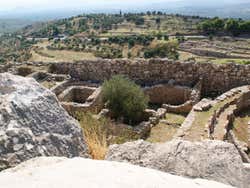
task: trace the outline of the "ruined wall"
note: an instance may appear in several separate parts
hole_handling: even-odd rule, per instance
[[[188,86],[192,87],[198,82],[201,77],[203,78],[203,94],[208,95],[219,94],[239,86],[250,84],[250,65],[240,65],[231,63],[229,64],[218,65],[210,63],[176,62],[165,59],[152,59],[150,60],[138,59],[136,60],[101,60],[85,61],[73,63],[68,63],[52,64],[50,69],[52,72],[61,74],[63,73],[70,74],[72,78],[83,80],[102,81],[109,78],[113,75],[118,74],[123,74],[128,76],[139,84],[146,85],[171,82],[175,84]]]
[[[88,97],[92,94],[93,94],[96,89],[97,88],[93,88],[84,86],[71,86],[63,92],[58,96],[59,100],[65,102],[85,103]]]
[[[155,104],[163,104],[180,105],[184,103],[190,99],[190,96],[192,92],[192,89],[187,87],[176,86],[165,84],[160,84],[150,87],[148,87],[144,88],[144,90],[145,94],[149,96],[149,99],[150,103]]]

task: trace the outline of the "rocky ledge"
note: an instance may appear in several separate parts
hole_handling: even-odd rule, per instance
[[[4,171],[0,173],[0,187],[9,188],[50,188],[54,187],[67,188],[72,187],[77,188],[77,187],[100,188],[129,188],[148,188],[152,187],[163,188],[208,188],[228,188],[232,187],[223,184],[211,181],[199,179],[189,179],[164,173],[156,170],[144,168],[123,163],[103,161],[95,161],[90,159],[76,158],[72,159],[60,158],[47,158],[44,157],[33,159],[19,165],[15,168]]]
[[[152,144],[141,140],[134,142],[126,143],[122,145],[115,145],[111,146],[107,155],[106,159],[111,161],[126,162],[144,167],[152,168],[173,174],[193,178],[202,178],[216,181],[242,188],[249,188],[250,182],[250,169],[248,165],[244,164],[237,150],[233,144],[220,141],[214,141],[192,142],[180,140],[173,140],[173,141],[161,144]]]

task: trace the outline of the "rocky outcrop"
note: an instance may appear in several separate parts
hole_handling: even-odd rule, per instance
[[[193,178],[203,178],[216,181],[235,186],[244,188],[248,188],[249,184],[249,172],[246,171],[240,156],[234,146],[231,144],[219,141],[206,141],[194,143],[180,140],[176,140],[162,144],[153,144],[143,141],[139,141],[128,143],[121,145],[115,145],[111,146],[105,159],[109,160],[123,162],[128,162],[133,164],[160,170],[166,172],[177,175],[185,176]]]
[[[135,166],[123,163],[103,161],[96,161],[88,159],[78,158],[71,159],[61,158],[37,158],[26,162],[12,169],[10,169],[0,173],[0,187],[7,188],[50,188],[54,187],[67,188],[71,187],[76,188],[80,187],[93,188],[129,188],[148,188],[152,187],[163,188],[208,188],[228,188],[232,187],[215,182],[206,180],[198,179],[193,180],[168,174],[155,170]]]
[[[67,113],[60,105],[55,95],[50,91],[40,86],[34,79],[16,76],[6,73],[0,74],[0,164],[1,168],[5,168],[13,166],[21,162],[37,156],[62,156],[71,157],[80,156],[87,157],[87,147],[83,138],[82,130],[80,128],[77,122],[71,117]]]

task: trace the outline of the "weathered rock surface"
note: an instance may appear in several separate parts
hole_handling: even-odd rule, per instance
[[[71,187],[74,188],[82,187],[91,188],[139,188],[149,188],[153,187],[162,188],[217,188],[229,188],[232,187],[215,182],[206,180],[198,179],[193,180],[164,173],[156,170],[144,168],[123,163],[103,161],[96,161],[88,159],[78,158],[71,159],[61,158],[53,158],[55,157],[47,158],[43,157],[30,160],[12,169],[10,169],[0,173],[0,187],[9,188],[50,188],[54,187],[67,188]]]
[[[56,97],[53,93],[39,85],[34,79],[16,76],[6,73],[0,74],[0,168],[5,168],[13,166],[28,159],[38,156],[64,156],[68,157],[83,156],[83,157],[87,156],[87,147],[83,138],[82,132],[77,122],[71,117],[67,113],[60,105]]]
[[[160,170],[166,172],[177,175],[185,176],[193,178],[202,178],[216,181],[235,186],[245,188],[249,188],[250,183],[249,176],[249,170],[246,170],[240,156],[234,146],[231,144],[219,141],[207,141],[194,143],[180,140],[174,140],[170,142],[162,144],[152,144],[141,140],[134,142],[126,143],[122,145],[115,145],[111,146],[105,159],[109,160],[123,162],[128,162],[133,164]]]

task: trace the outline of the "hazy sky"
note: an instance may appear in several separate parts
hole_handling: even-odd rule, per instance
[[[147,3],[167,2],[171,2],[182,1],[180,0],[0,0],[0,10],[9,10],[17,8],[23,8],[42,9],[46,9],[48,8],[53,9],[53,7],[61,8],[65,8],[69,7],[70,8],[82,6],[88,7],[91,6],[99,6],[97,7],[112,5],[126,5],[131,4],[135,5],[138,3],[144,3],[149,4]]]
[[[54,6],[62,8],[69,7],[90,6],[99,6],[118,5],[122,6],[123,5],[134,4],[134,5],[143,3],[147,4],[151,3],[166,2],[176,2],[180,1],[189,2],[193,2],[196,0],[0,0],[0,10],[8,10],[18,8],[33,8],[42,9],[51,8]],[[246,2],[250,2],[250,0],[218,0],[218,2],[237,2],[241,1]],[[217,2],[213,0],[201,0],[197,2],[201,2],[200,3]]]
[[[200,4],[204,4],[206,6],[207,4],[228,3],[250,2],[250,0],[0,0],[0,14],[1,12],[24,9],[25,10],[40,10],[51,9],[49,10],[56,9],[74,9],[99,8],[124,8],[133,6],[133,8],[136,8],[136,6],[147,5],[158,3],[166,3],[166,7],[169,2],[175,3],[173,2],[179,2],[190,3],[190,5]]]

